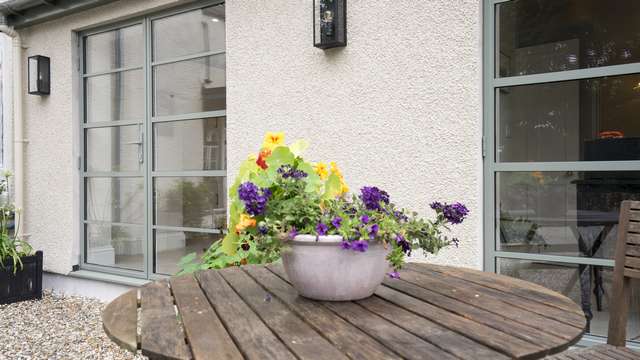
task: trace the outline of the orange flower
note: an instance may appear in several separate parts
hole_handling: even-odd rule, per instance
[[[268,167],[266,160],[271,154],[271,150],[265,148],[260,151],[258,159],[256,160],[256,164],[261,168],[265,171]]]
[[[237,233],[239,233],[247,228],[254,227],[256,226],[256,220],[250,217],[250,216],[246,214],[242,214],[241,213],[239,222],[236,224],[235,229]]]

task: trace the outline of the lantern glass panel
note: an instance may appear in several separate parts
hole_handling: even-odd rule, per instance
[[[335,47],[346,46],[346,0],[314,0],[314,46],[325,49]]]
[[[28,60],[28,80],[29,84],[28,85],[28,89],[29,93],[36,93],[38,90],[38,60],[34,57],[30,57]]]

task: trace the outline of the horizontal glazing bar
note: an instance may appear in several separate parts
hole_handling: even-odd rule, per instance
[[[80,269],[111,274],[116,275],[132,277],[136,278],[145,279],[146,277],[144,271],[126,269],[104,265],[97,265],[89,263],[85,263],[80,266]]]
[[[150,65],[155,66],[167,64],[183,61],[196,59],[209,56],[223,54],[226,52],[224,51],[211,51],[207,52],[187,55],[179,57],[153,62]]]
[[[180,232],[187,232],[202,233],[215,234],[219,234],[223,233],[223,231],[219,229],[209,229],[199,228],[181,227],[169,226],[157,225],[153,225],[153,229],[156,230],[164,230]]]
[[[82,37],[86,37],[100,34],[120,29],[138,25],[140,25],[143,23],[138,19],[133,20],[128,20],[112,23],[102,26],[96,27],[92,27],[88,30],[78,29]]]
[[[94,128],[113,127],[118,126],[137,125],[141,125],[143,124],[143,120],[129,120],[125,121],[115,121],[101,122],[87,123],[83,123],[82,126],[84,128]]]
[[[528,253],[504,252],[500,251],[496,251],[493,253],[495,258],[502,258],[526,260],[551,262],[575,264],[594,265],[599,266],[614,267],[614,260],[606,259],[582,257],[551,255],[547,255]]]
[[[529,162],[493,163],[489,164],[490,170],[495,172],[504,171],[636,171],[640,170],[640,161],[612,161],[608,162],[594,161],[583,161],[581,162]]]
[[[574,70],[518,76],[511,77],[488,79],[494,88],[532,84],[565,81],[611,76],[623,75],[627,74],[640,73],[640,63],[627,64],[608,66]]]
[[[115,226],[132,227],[140,227],[144,226],[143,224],[125,223],[118,222],[114,222],[95,220],[83,220],[84,225],[85,224],[94,225],[111,225]]]
[[[148,19],[152,21],[172,16],[182,13],[200,9],[204,7],[214,6],[217,5],[224,4],[226,0],[214,0],[216,1],[208,0],[200,0],[194,3],[193,3],[188,6],[171,11],[167,12],[163,12],[159,14],[150,16]]]
[[[82,175],[84,177],[137,177],[141,177],[144,175],[140,172],[83,172]]]
[[[125,67],[114,69],[98,72],[86,74],[81,75],[85,78],[93,77],[112,74],[115,73],[130,71],[135,70],[142,70],[144,66],[133,66],[129,67]]]
[[[153,122],[164,122],[186,120],[199,119],[215,117],[222,117],[226,116],[226,110],[216,110],[218,111],[213,111],[194,113],[175,115],[154,117],[150,120]]]
[[[224,177],[228,174],[226,170],[198,170],[196,171],[154,171],[150,174],[154,177]]]

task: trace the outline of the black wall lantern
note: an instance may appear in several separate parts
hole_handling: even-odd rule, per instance
[[[314,8],[314,46],[323,49],[346,46],[347,42],[346,17],[346,0],[314,0],[313,4]]]
[[[28,93],[35,95],[46,95],[50,94],[50,58],[45,56],[37,55],[28,58]]]

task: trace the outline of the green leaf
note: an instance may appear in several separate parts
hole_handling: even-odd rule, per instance
[[[296,141],[289,146],[290,151],[292,152],[295,157],[301,156],[304,151],[309,147],[309,143],[305,140],[301,139]]]
[[[292,165],[295,160],[294,154],[290,151],[288,147],[280,146],[274,149],[271,154],[266,160],[268,166],[273,167],[277,170],[281,165],[288,164]]]
[[[341,187],[340,178],[335,174],[331,174],[328,178],[325,184],[325,191],[323,195],[322,194],[322,199],[327,200],[334,199],[341,194]]]

